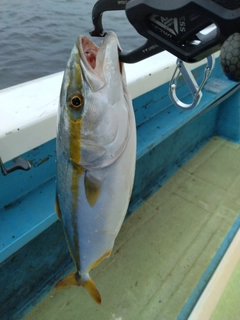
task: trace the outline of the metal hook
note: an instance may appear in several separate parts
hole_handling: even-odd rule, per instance
[[[207,59],[207,65],[205,69],[204,76],[202,83],[198,86],[198,85],[193,75],[186,65],[185,65],[183,61],[179,59],[177,59],[177,65],[171,80],[170,82],[169,95],[171,100],[174,105],[180,108],[185,109],[192,109],[197,106],[200,101],[202,97],[202,93],[201,91],[213,68],[214,64],[214,60],[212,56],[208,56]],[[188,104],[182,102],[176,95],[177,83],[180,74],[181,72],[182,76],[186,83],[190,91],[193,98],[193,99],[192,103]]]
[[[30,169],[31,168],[31,164],[27,161],[24,159],[19,157],[14,159],[14,165],[11,166],[7,168],[6,169],[2,161],[1,156],[0,158],[0,167],[3,175],[5,176],[10,173],[17,170],[22,170],[26,171]]]

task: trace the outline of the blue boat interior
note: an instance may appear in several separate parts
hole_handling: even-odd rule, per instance
[[[55,192],[55,159],[55,138],[20,156],[31,163],[31,171],[16,171],[5,176],[0,174],[0,290],[0,319],[4,320],[15,319],[21,319],[54,285],[61,276],[74,268],[65,240],[62,229],[54,210]],[[218,136],[240,145],[240,97],[239,84],[228,80],[224,75],[217,58],[212,74],[203,90],[203,97],[198,106],[192,110],[185,110],[175,107],[171,102],[168,95],[169,83],[164,84],[138,97],[133,100],[137,127],[137,157],[135,181],[132,196],[127,214],[126,219],[132,214],[194,155],[214,136]],[[187,102],[192,100],[187,87],[180,77],[179,82],[178,94],[181,99]],[[197,81],[203,78],[204,67],[200,66],[192,72]],[[225,249],[236,232],[240,225],[239,218],[225,245]],[[195,298],[189,300],[190,305],[196,303]],[[12,165],[12,160],[5,164],[5,167]],[[185,319],[183,315],[180,319]]]

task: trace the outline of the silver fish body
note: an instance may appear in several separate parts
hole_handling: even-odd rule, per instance
[[[62,85],[58,115],[57,149],[57,177],[56,210],[61,221],[72,257],[76,265],[77,271],[59,282],[55,288],[67,287],[73,285],[81,285],[87,288],[92,297],[100,304],[101,300],[100,295],[89,275],[90,270],[110,254],[126,213],[131,195],[135,171],[136,153],[136,128],[133,107],[127,88],[124,67],[119,61],[118,54],[119,46],[117,38],[113,32],[108,32],[99,48],[85,37],[79,37],[71,53],[64,76]]]

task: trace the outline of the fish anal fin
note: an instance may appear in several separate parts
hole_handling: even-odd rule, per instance
[[[56,194],[55,209],[57,215],[60,221],[61,219],[62,221],[62,215],[59,204],[58,195]]]
[[[88,293],[89,293],[96,303],[101,304],[101,296],[97,288],[96,287],[95,283],[89,278],[86,282],[82,283],[82,286],[87,289]]]
[[[96,203],[99,197],[101,190],[101,184],[98,180],[94,181],[94,179],[87,174],[89,173],[86,172],[84,180],[85,192],[86,198],[90,206],[93,207]]]
[[[90,271],[103,261],[105,258],[109,257],[112,251],[112,249],[109,250],[97,260],[90,266],[89,271]]]
[[[78,279],[78,275],[76,271],[74,271],[64,278],[59,281],[58,282],[55,286],[55,289],[59,290],[74,286],[80,286],[81,284],[79,280]]]

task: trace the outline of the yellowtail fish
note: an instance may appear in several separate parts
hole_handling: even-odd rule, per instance
[[[94,283],[89,276],[89,272],[111,253],[115,239],[123,222],[128,206],[132,190],[135,170],[136,154],[136,128],[133,107],[127,88],[124,67],[118,56],[119,45],[116,35],[112,32],[108,32],[99,48],[94,43],[84,36],[80,36],[73,48],[63,77],[58,114],[57,149],[57,178],[56,211],[62,224],[71,255],[76,266],[76,271],[58,282],[54,288],[59,289],[71,286],[84,286],[96,302],[101,304],[101,297]]]

